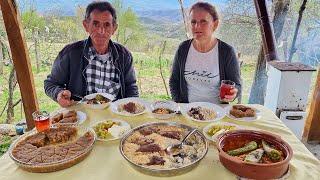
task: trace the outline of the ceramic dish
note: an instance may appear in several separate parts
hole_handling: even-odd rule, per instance
[[[185,104],[181,105],[181,113],[188,119],[198,122],[211,122],[218,121],[224,117],[225,115],[225,110],[221,107],[215,104],[210,103],[206,102],[192,102],[194,103]],[[203,118],[205,119],[201,120],[199,119],[201,118],[196,118],[191,116],[190,113],[194,108],[199,108],[203,109],[208,112],[205,114],[208,116]]]
[[[91,126],[95,133],[96,133],[97,139],[97,140],[102,141],[110,141],[119,139],[123,137],[131,128],[129,124],[125,121],[117,119],[105,119],[107,120],[97,122],[92,126]],[[107,123],[108,121],[108,123],[113,122],[113,126],[112,124],[108,129],[107,127],[101,128],[101,123]],[[105,132],[105,136],[106,137],[102,137],[101,132],[101,131],[106,131]],[[98,127],[100,123],[100,127],[99,129]],[[100,133],[98,132],[99,130],[100,129]],[[102,132],[103,134],[104,132]]]
[[[230,118],[231,119],[239,121],[244,121],[249,122],[253,121],[258,120],[261,118],[261,113],[258,109],[251,107],[247,105],[244,105],[251,108],[255,111],[255,115],[252,117],[246,117],[238,118],[234,116],[231,114],[230,113],[231,108],[232,110],[232,105],[228,105],[230,106],[225,107],[226,116]]]
[[[268,132],[263,131],[247,130],[235,130],[227,132],[220,136],[219,135],[217,146],[219,153],[219,158],[221,163],[230,171],[239,176],[244,178],[255,179],[276,179],[282,177],[288,170],[289,166],[289,162],[293,155],[292,149],[288,143],[283,140],[280,136],[272,134]],[[261,146],[263,142],[270,147],[267,150],[263,145]],[[247,151],[244,154],[243,150]],[[278,158],[272,160],[271,158]],[[275,153],[274,148],[275,149],[277,153]],[[273,150],[269,149],[270,148],[274,149]],[[259,157],[259,160],[256,158]]]
[[[135,97],[130,97],[132,98],[128,98],[120,99],[116,101],[111,103],[111,111],[116,114],[124,116],[136,116],[141,115],[147,112],[148,111],[148,107],[150,106],[148,102],[147,102],[142,99]],[[131,113],[125,110],[124,110],[123,106],[128,104],[129,103],[133,103],[138,106],[139,111],[136,113]]]
[[[176,102],[170,101],[157,101],[153,103],[152,102],[150,109],[153,116],[158,119],[167,119],[171,118],[175,116],[177,111],[178,111],[179,107]]]
[[[106,93],[94,93],[92,94],[86,95],[84,98],[84,100],[82,100],[81,105],[82,103],[85,107],[93,109],[103,109],[107,108],[114,99],[114,96],[110,94]],[[109,100],[108,102],[104,102],[100,104],[89,104],[90,102],[90,100],[92,100],[98,96],[96,95],[100,95]]]

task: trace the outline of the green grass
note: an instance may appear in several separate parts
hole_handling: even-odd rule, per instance
[[[8,150],[12,141],[11,137],[9,136],[2,136],[0,140],[0,157]]]

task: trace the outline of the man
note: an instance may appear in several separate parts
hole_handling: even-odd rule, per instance
[[[59,54],[53,65],[51,73],[44,82],[45,93],[54,100],[58,102],[62,107],[66,107],[72,105],[75,96],[84,96],[88,94],[99,92],[108,93],[114,95],[116,99],[138,96],[138,91],[131,53],[126,48],[119,44],[111,41],[111,37],[117,29],[117,21],[116,11],[109,2],[92,2],[87,7],[85,17],[83,21],[83,25],[86,31],[89,35],[88,39],[67,45]]]

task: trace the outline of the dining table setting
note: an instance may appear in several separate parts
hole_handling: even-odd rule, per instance
[[[33,114],[36,127],[18,138],[12,143],[9,150],[0,159],[0,180],[7,180],[16,179],[31,180],[44,179],[48,180],[65,179],[129,179],[134,180],[167,178],[172,180],[185,179],[308,179],[320,179],[320,162],[293,133],[270,109],[258,104],[214,104],[206,102],[178,103],[168,100],[153,101],[135,97],[121,99],[117,100],[105,93],[96,93],[84,97],[77,103],[67,108],[62,108],[52,112],[38,111]]]

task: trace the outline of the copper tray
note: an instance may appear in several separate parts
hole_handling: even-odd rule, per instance
[[[12,151],[17,144],[29,136],[34,134],[37,132],[34,130],[26,134],[19,137],[15,142],[11,144],[9,151],[9,155],[12,160],[21,168],[24,170],[31,172],[38,173],[45,173],[57,171],[68,168],[80,162],[86,158],[90,153],[96,140],[96,136],[92,129],[86,129],[82,132],[79,132],[81,130],[78,130],[78,137],[86,132],[90,132],[94,138],[93,142],[80,154],[71,158],[66,159],[55,162],[49,163],[43,163],[34,165],[32,164],[23,162],[13,156]]]

